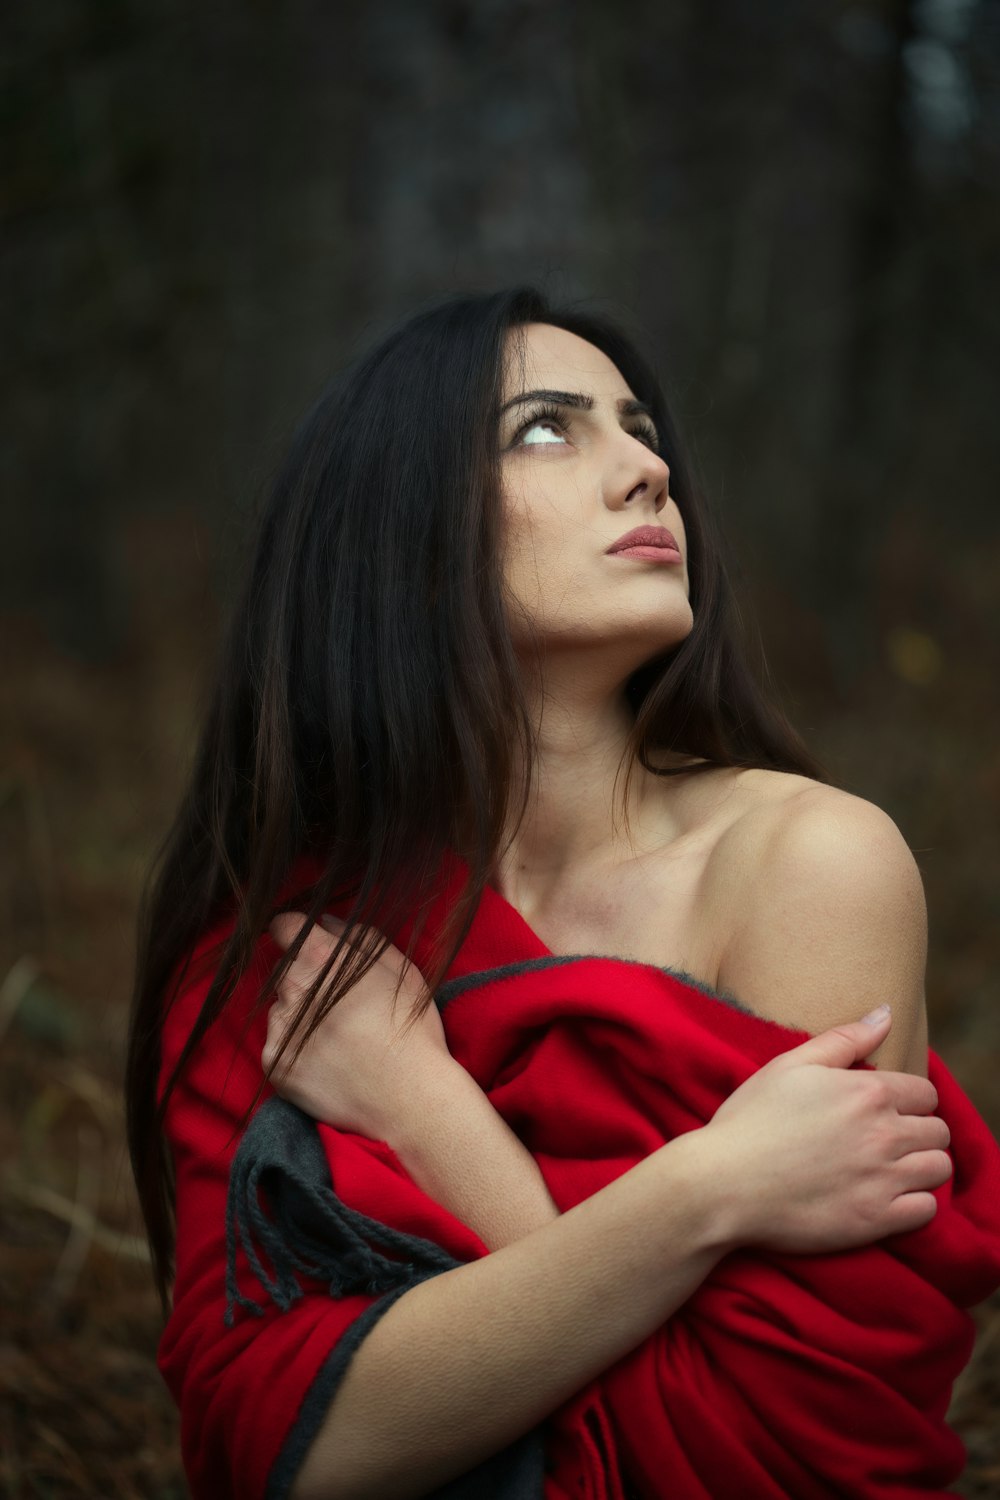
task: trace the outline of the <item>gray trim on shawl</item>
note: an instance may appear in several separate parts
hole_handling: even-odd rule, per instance
[[[615,955],[591,954],[562,955],[550,954],[522,960],[458,977],[443,984],[435,994],[435,1002],[442,1013],[451,1001],[467,991],[494,982],[549,968],[559,967],[592,959],[612,961],[618,964],[647,969],[651,968],[679,980],[708,997],[759,1019],[763,1019],[729,990],[716,990],[681,968],[649,964],[642,961],[622,958]]]

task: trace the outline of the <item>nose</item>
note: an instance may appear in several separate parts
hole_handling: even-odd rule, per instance
[[[618,451],[616,467],[609,476],[607,496],[609,507],[616,510],[626,508],[640,509],[648,505],[656,515],[664,508],[669,497],[669,467],[664,459],[640,439],[623,432],[623,442]]]

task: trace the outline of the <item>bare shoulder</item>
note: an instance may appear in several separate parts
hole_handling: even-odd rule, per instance
[[[720,923],[719,982],[764,1016],[814,1032],[856,1018],[885,1001],[893,1007],[893,1029],[877,1058],[880,1064],[920,1072],[926,1071],[926,1020],[924,986],[927,946],[927,912],[922,880],[914,857],[894,820],[877,805],[842,790],[784,773],[751,772],[741,780],[739,809],[718,840],[706,875]]]
[[[806,875],[824,882],[843,883],[854,890],[874,885],[884,898],[896,891],[905,900],[918,891],[922,902],[924,889],[915,859],[896,823],[882,808],[849,792],[801,776],[760,770],[746,786],[738,813],[720,840],[717,850],[726,865],[750,863],[755,880],[783,881]]]

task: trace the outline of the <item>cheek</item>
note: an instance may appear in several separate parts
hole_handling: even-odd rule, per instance
[[[671,498],[664,510],[664,522],[674,533],[681,544],[685,557],[687,550],[687,536],[683,517],[675,502]]]
[[[522,495],[511,498],[505,507],[503,550],[503,572],[514,637],[519,640],[523,628],[531,634],[531,627],[537,628],[561,599],[564,605],[568,589],[572,592],[574,559],[573,530],[565,515],[546,498]]]
[[[557,569],[561,560],[568,560],[573,539],[574,528],[569,517],[547,494],[532,492],[528,486],[505,497],[504,514],[504,553],[508,566],[540,574]]]

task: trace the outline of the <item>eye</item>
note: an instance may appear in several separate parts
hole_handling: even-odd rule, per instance
[[[528,417],[515,434],[510,446],[566,445],[568,424],[564,413],[555,407],[539,407]],[[642,442],[654,452],[659,453],[660,445],[658,433],[652,422],[640,421],[636,426],[626,429],[630,435]]]
[[[511,446],[530,445],[565,444],[565,423],[557,409],[551,408],[541,408],[533,412],[516,432]]]
[[[523,429],[520,440],[525,444],[536,444],[554,442],[566,442],[565,437],[553,430],[555,424],[546,419],[533,421],[527,428]]]

